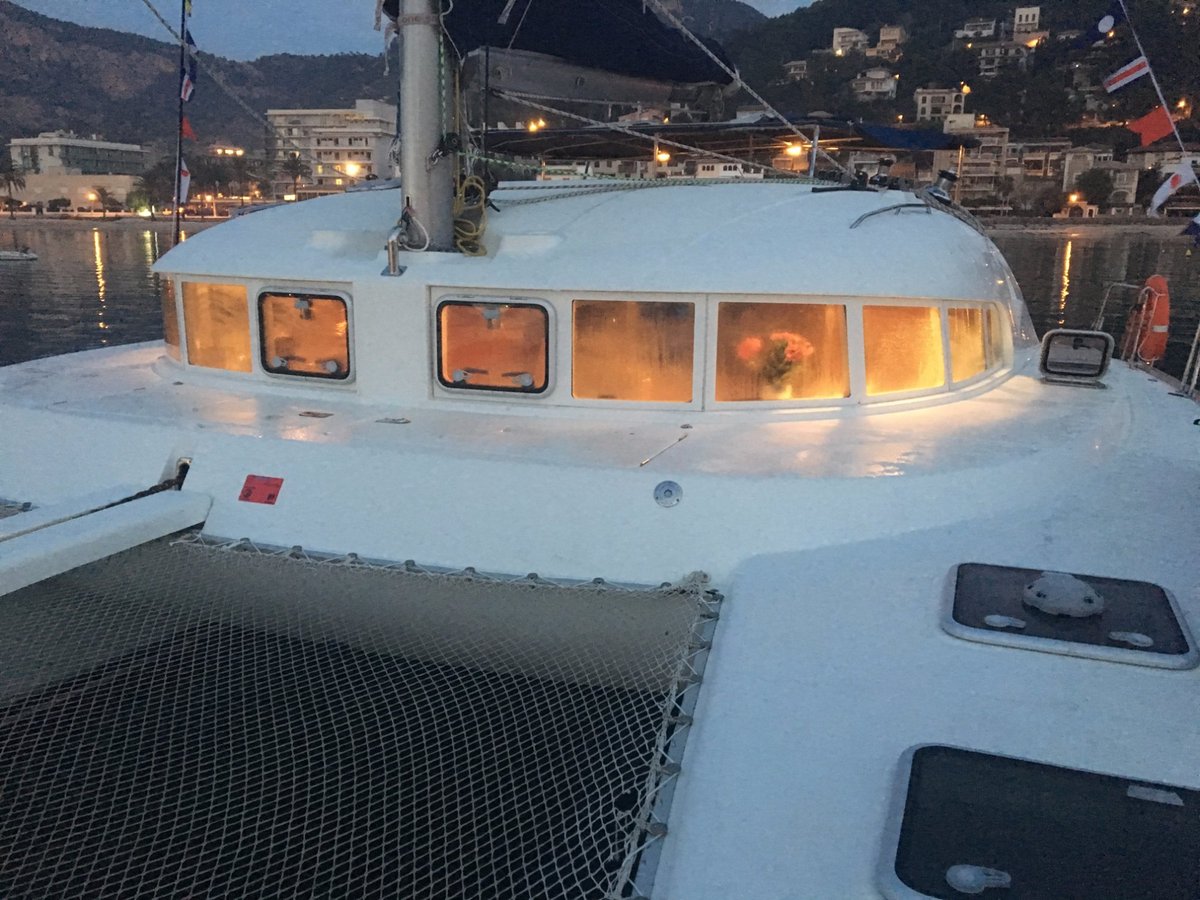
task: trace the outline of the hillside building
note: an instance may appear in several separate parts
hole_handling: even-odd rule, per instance
[[[881,26],[878,44],[866,50],[866,56],[892,61],[897,61],[903,56],[902,45],[907,41],[907,33],[903,27],[898,25]]]
[[[965,92],[962,88],[950,89],[930,87],[917,89],[914,93],[914,99],[917,110],[916,121],[936,121],[944,119],[947,115],[964,113],[965,109]]]
[[[995,38],[997,34],[997,23],[996,19],[978,18],[966,20],[963,27],[954,32],[955,38],[962,40],[986,40]]]
[[[857,98],[865,102],[872,102],[892,99],[896,97],[899,76],[882,67],[873,67],[861,73],[851,83],[851,88]]]
[[[359,98],[352,109],[271,109],[266,112],[271,129],[268,157],[275,165],[276,190],[291,190],[292,180],[278,171],[279,165],[293,153],[298,153],[311,169],[311,174],[301,181],[304,196],[341,191],[363,179],[391,177],[393,173],[389,155],[396,128],[396,109],[394,104]]]
[[[1032,48],[1023,43],[1012,41],[1002,41],[991,43],[976,45],[979,61],[979,73],[981,77],[989,78],[994,77],[1004,70],[1013,68],[1025,70]]]
[[[870,42],[868,36],[859,29],[844,27],[840,27],[833,30],[831,49],[835,55],[841,56],[854,51],[865,51],[869,46]]]
[[[1023,42],[1027,37],[1040,31],[1040,7],[1035,5],[1030,7],[1017,7],[1014,12],[1013,35],[1013,40]]]
[[[808,76],[808,64],[807,60],[795,60],[784,63],[784,81],[797,82],[807,80]]]

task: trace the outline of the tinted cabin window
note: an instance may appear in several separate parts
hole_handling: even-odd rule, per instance
[[[845,307],[840,305],[729,302],[719,304],[717,341],[716,400],[723,401],[844,398],[850,391]]]
[[[259,296],[262,366],[270,373],[345,380],[350,375],[350,362],[347,305],[343,298],[326,295],[280,293],[264,293]]]
[[[1006,345],[1005,336],[1009,329],[1007,325],[1006,318],[1001,309],[993,305],[989,305],[986,309],[988,338],[987,339],[987,362],[989,367],[1001,364],[1005,361]]]
[[[573,396],[577,398],[656,402],[692,402],[695,308],[693,303],[576,300],[573,304]]]
[[[984,313],[982,308],[949,308],[948,313],[948,327],[951,361],[952,380],[957,382],[969,379],[982,372],[987,368],[986,352],[986,338],[984,326]]]
[[[173,279],[164,276],[161,280],[161,294],[164,340],[167,352],[172,357],[177,360],[181,360],[180,332],[177,305]]]
[[[548,385],[549,317],[546,309],[538,305],[448,301],[438,306],[438,378],[447,387],[535,393],[544,391]]]
[[[251,343],[247,294],[244,286],[185,282],[183,286],[183,299],[188,363],[199,366],[245,372],[251,371]]]
[[[905,307],[865,306],[863,310],[864,344],[867,394],[872,395],[910,391],[936,387],[945,383],[945,375],[939,311],[936,307]]]

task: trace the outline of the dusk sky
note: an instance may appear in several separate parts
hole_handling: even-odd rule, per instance
[[[191,30],[200,50],[237,59],[249,59],[272,53],[312,54],[346,52],[382,52],[382,37],[373,30],[374,2],[366,0],[193,0],[194,15]],[[20,5],[46,15],[84,25],[130,31],[158,39],[170,39],[142,0],[13,0]],[[769,15],[778,15],[804,4],[802,0],[747,0],[752,5]],[[179,18],[179,0],[150,0],[169,22]]]

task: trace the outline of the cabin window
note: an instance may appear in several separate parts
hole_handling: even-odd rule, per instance
[[[274,374],[291,375],[342,380],[350,376],[350,361],[347,302],[340,297],[328,295],[266,292],[258,295],[262,361],[263,369]]]
[[[446,387],[473,389],[538,393],[545,391],[548,385],[549,317],[547,310],[540,305],[493,302],[445,301],[438,308],[438,379]]]
[[[957,382],[967,380],[985,371],[988,365],[986,357],[986,338],[984,326],[984,310],[978,307],[956,308],[947,309],[952,381]]]
[[[987,321],[987,363],[989,367],[1001,364],[1005,361],[1006,348],[1005,335],[1010,331],[1005,320],[1005,316],[1000,307],[990,304],[986,309]]]
[[[716,397],[717,401],[744,401],[798,399],[831,399],[849,397],[850,389],[845,307],[841,305],[725,302],[719,304],[717,336]]]
[[[181,360],[180,333],[177,304],[173,278],[168,277],[160,278],[164,341],[167,353],[176,360]]]
[[[251,347],[247,293],[244,286],[237,285],[183,282],[183,301],[188,363],[192,365],[244,372],[251,372]]]
[[[695,324],[695,304],[687,302],[576,300],[573,304],[573,324],[572,391],[575,398],[655,402],[691,402],[693,398],[693,371]]]
[[[933,307],[885,306],[864,306],[863,317],[866,387],[868,395],[904,392],[936,387],[946,383],[939,308]]]

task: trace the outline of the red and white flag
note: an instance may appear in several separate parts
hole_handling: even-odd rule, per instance
[[[191,175],[189,170],[185,161],[180,159],[179,184],[179,193],[178,206],[186,206],[190,185]]]
[[[1151,71],[1147,60],[1144,56],[1140,56],[1123,66],[1104,79],[1103,85],[1108,93],[1112,93]]]
[[[1185,159],[1169,172],[1168,176],[1157,190],[1153,197],[1148,210],[1148,216],[1156,216],[1161,207],[1175,192],[1196,179],[1192,168],[1190,159]]]

